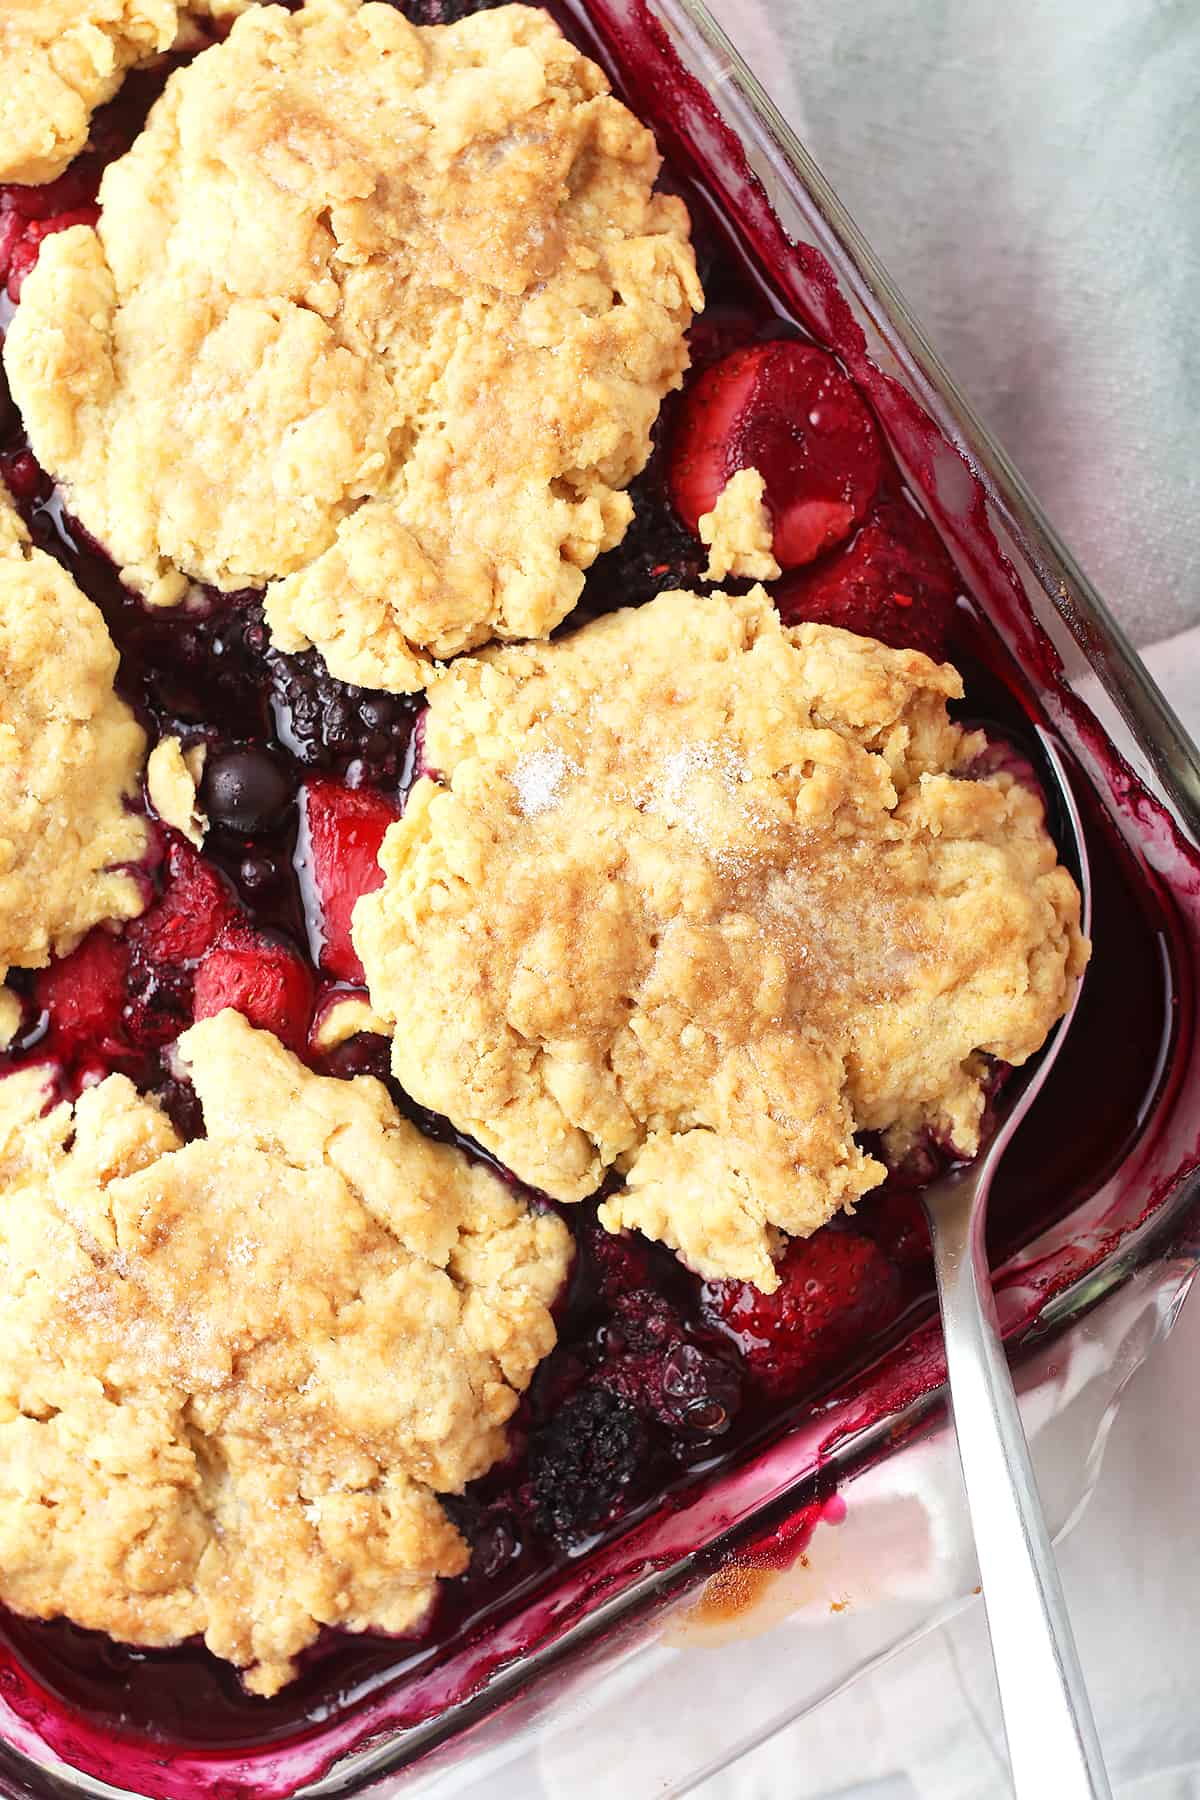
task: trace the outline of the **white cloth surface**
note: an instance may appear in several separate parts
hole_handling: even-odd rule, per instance
[[[710,7],[837,189],[973,404],[1016,461],[1090,577],[1138,644],[1154,642],[1200,620],[1200,458],[1196,454],[1200,383],[1200,103],[1200,7],[1195,0],[940,0],[709,0]]]
[[[1195,302],[1200,262],[1200,4],[1182,0],[862,0],[849,8],[813,0],[709,0],[715,13],[822,166],[905,294],[952,373],[1010,453],[1131,636],[1192,733],[1200,740],[1200,628],[1200,559],[1197,418],[1200,413],[1200,335]],[[1127,1391],[1089,1508],[1060,1551],[1060,1564],[1116,1790],[1123,1800],[1200,1800],[1200,1405],[1200,1298],[1193,1298],[1170,1339],[1154,1352]],[[993,1800],[1010,1793],[982,1607],[977,1605],[696,1790],[703,1800]]]

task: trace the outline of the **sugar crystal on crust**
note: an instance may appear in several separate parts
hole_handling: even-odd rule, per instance
[[[838,629],[808,624],[786,630],[760,588],[744,598],[676,593],[596,621],[554,645],[499,648],[454,663],[431,687],[423,756],[441,779],[421,778],[381,848],[384,886],[357,902],[352,929],[376,1010],[394,1022],[393,1069],[408,1091],[476,1137],[520,1176],[562,1200],[580,1200],[616,1167],[626,1183],[600,1210],[610,1228],[632,1226],[674,1247],[704,1275],[745,1277],[770,1290],[781,1234],[808,1234],[877,1183],[885,1172],[855,1134],[933,1130],[968,1154],[976,1148],[983,1102],[983,1053],[1016,1064],[1033,1054],[1067,1004],[1085,960],[1076,886],[1057,860],[1038,796],[1008,777],[960,778],[981,742],[949,721],[945,704],[963,691],[955,669]]]
[[[441,1577],[462,1573],[469,1551],[435,1496],[460,1490],[504,1453],[506,1422],[555,1333],[549,1310],[567,1270],[570,1238],[557,1217],[535,1214],[488,1170],[418,1134],[375,1080],[317,1078],[272,1037],[227,1011],[194,1026],[178,1044],[204,1110],[207,1136],[182,1146],[166,1116],[119,1074],[44,1114],[48,1071],[34,1067],[0,1081],[0,1555],[0,1601],[24,1615],[67,1618],[131,1643],[162,1647],[202,1633],[211,1652],[238,1665],[253,1692],[276,1692],[322,1625],[404,1634],[422,1623]]]
[[[227,39],[172,76],[135,147],[104,174],[100,226],[61,231],[44,244],[5,345],[5,365],[38,457],[68,489],[72,508],[151,602],[179,600],[190,575],[227,590],[265,585],[268,625],[282,650],[319,646],[333,675],[357,684],[406,692],[423,686],[432,662],[496,637],[544,636],[575,604],[594,556],[620,541],[632,512],[624,487],[645,463],[660,402],[686,368],[685,330],[701,299],[682,201],[652,191],[660,161],[652,138],[542,10],[508,4],[445,27],[415,28],[391,5],[313,0],[295,14],[271,5],[246,12]]]
[[[39,967],[72,949],[91,926],[103,920],[131,918],[143,909],[143,889],[123,865],[139,861],[146,849],[146,826],[127,806],[137,791],[145,740],[129,707],[113,692],[118,658],[101,613],[53,558],[33,545],[7,495],[0,488],[0,980],[10,966]]]

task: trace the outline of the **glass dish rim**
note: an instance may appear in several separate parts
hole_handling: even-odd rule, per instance
[[[1148,759],[1179,823],[1200,843],[1200,755],[1124,632],[1047,517],[1014,463],[987,428],[937,355],[903,296],[813,158],[703,0],[623,0],[671,29],[684,20],[722,64],[722,86],[733,89],[771,143],[792,180],[814,205],[839,252],[837,279],[872,322],[882,319],[890,345],[903,351],[902,375],[940,432],[964,455],[996,511],[1020,546],[1054,607]],[[842,1438],[815,1469],[699,1545],[631,1582],[612,1598],[598,1600],[548,1642],[493,1672],[478,1691],[388,1738],[342,1754],[324,1774],[296,1789],[297,1800],[332,1800],[362,1793],[372,1784],[419,1767],[430,1754],[458,1739],[589,1646],[702,1580],[742,1548],[938,1418],[947,1403],[944,1383]],[[1182,1214],[1194,1201],[1194,1184],[1184,1178],[1166,1203],[1129,1232],[1097,1263],[1053,1295],[1033,1320],[1006,1337],[1010,1358],[1065,1330],[1169,1245]],[[7,1777],[37,1786],[16,1789],[60,1800],[82,1793],[115,1797],[128,1793],[78,1769],[40,1763],[0,1740],[0,1793]]]

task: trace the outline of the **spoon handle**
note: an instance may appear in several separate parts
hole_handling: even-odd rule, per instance
[[[1086,1800],[1109,1800],[1111,1792],[1000,1334],[982,1237],[983,1205],[971,1193],[984,1171],[965,1172],[961,1192],[945,1198],[929,1211],[954,1420],[977,1552],[1016,1800]]]

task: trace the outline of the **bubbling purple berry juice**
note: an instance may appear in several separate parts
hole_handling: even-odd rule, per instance
[[[369,1694],[405,1694],[393,1716],[408,1723],[462,1697],[450,1661],[530,1613],[526,1642],[598,1548],[721,1478],[811,1411],[813,1402],[876,1361],[932,1312],[932,1270],[917,1189],[939,1164],[932,1148],[926,1162],[899,1170],[857,1212],[787,1251],[779,1295],[764,1297],[736,1282],[702,1284],[658,1245],[609,1237],[596,1225],[594,1202],[562,1210],[577,1239],[575,1268],[559,1309],[559,1339],[514,1418],[509,1458],[447,1507],[473,1548],[469,1572],[445,1584],[423,1632],[406,1642],[330,1633],[303,1658],[300,1678],[271,1701],[246,1696],[234,1671],[194,1644],[168,1652],[140,1652],[67,1624],[6,1617],[0,1625],[0,1676],[8,1701],[72,1761],[142,1792],[198,1792],[164,1775],[167,1752],[230,1796],[288,1789],[238,1755],[320,1734]],[[170,1072],[169,1045],[195,1014],[199,972],[212,950],[271,958],[300,1049],[316,997],[332,985],[315,948],[301,824],[305,785],[315,779],[399,805],[413,773],[419,701],[351,687],[330,677],[316,651],[290,657],[271,648],[257,594],[204,594],[182,615],[149,612],[120,585],[110,560],[72,521],[33,458],[5,395],[0,466],[33,533],[102,609],[121,656],[120,688],[152,738],[173,734],[207,749],[202,800],[213,822],[202,857],[164,831],[150,860],[151,906],[116,948],[93,948],[90,983],[19,974],[26,1018],[3,1067],[55,1057],[67,1092],[101,1069],[120,1068],[161,1096],[185,1136],[203,1129],[193,1096]],[[992,1201],[995,1251],[1005,1255],[1078,1207],[1119,1169],[1191,1043],[1190,944],[1170,889],[1138,858],[1083,775],[1077,785],[1092,858],[1095,951],[1075,1024],[1046,1088],[1008,1155]],[[1036,760],[1033,693],[1001,650],[979,604],[962,602],[955,569],[884,451],[873,499],[856,498],[847,532],[772,588],[785,618],[819,618],[949,656],[967,680],[963,713]],[[710,210],[703,185],[680,164],[668,176],[691,205],[709,308],[694,329],[694,363],[703,372],[735,357],[742,372],[788,365],[807,372],[815,350]],[[636,517],[623,543],[594,564],[571,628],[595,614],[699,582],[706,555],[670,498],[693,402],[675,397],[663,408],[653,460],[633,485]],[[92,207],[102,165],[127,146],[163,78],[141,76],[96,120],[92,150],[51,189],[0,192],[0,258],[12,300],[47,231]],[[423,1129],[482,1154],[392,1084],[384,1040],[363,1034],[312,1059],[326,1074],[375,1073]],[[757,437],[739,413],[768,482],[789,480],[778,428]],[[474,8],[457,0],[416,0],[417,22],[445,23]],[[753,403],[750,379],[722,387],[726,409]],[[573,7],[563,25],[593,55],[599,50]]]

